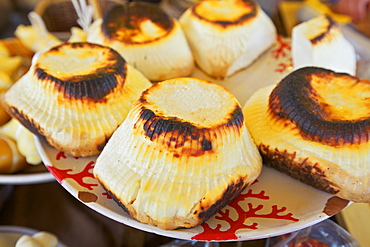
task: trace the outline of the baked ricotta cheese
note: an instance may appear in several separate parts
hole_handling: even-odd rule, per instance
[[[256,92],[247,102],[243,109],[246,119],[246,123],[254,140],[262,155],[265,164],[278,170],[300,181],[308,184],[318,189],[348,200],[356,202],[370,202],[370,94],[370,80],[362,80],[347,74],[334,72],[326,69],[313,67],[305,67],[295,71],[286,77],[277,85],[265,87]]]
[[[165,229],[189,228],[197,226],[219,211],[238,195],[249,185],[253,183],[262,170],[262,160],[257,148],[253,142],[245,125],[242,110],[234,96],[220,86],[204,80],[186,77],[167,80],[154,85],[143,93],[132,109],[123,123],[114,133],[97,160],[93,171],[96,178],[109,193],[131,216],[139,221]]]
[[[256,60],[262,53],[272,46],[276,39],[276,28],[272,21],[262,9],[256,1],[252,0],[203,0],[186,10],[181,16],[179,20],[187,38],[195,59],[197,65],[207,74],[216,78],[225,78],[230,76],[246,67]]]
[[[143,91],[152,85],[150,81],[138,71],[127,63],[118,53],[110,48],[95,44],[85,43],[66,43],[55,47],[43,53],[35,59],[28,72],[9,89],[5,95],[5,107],[8,112],[30,131],[46,140],[49,145],[72,156],[84,157],[100,153],[102,149],[113,132],[122,122],[135,101]]]

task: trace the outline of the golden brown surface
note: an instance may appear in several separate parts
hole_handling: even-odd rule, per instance
[[[180,17],[179,21],[184,31],[196,62],[199,68],[208,75],[214,78],[221,79],[229,77],[250,65],[276,41],[276,28],[271,20],[256,1],[244,0],[221,0],[219,1],[205,0],[199,2],[192,7],[187,9]]]
[[[5,96],[6,107],[8,112],[32,132],[37,135],[45,138],[50,145],[67,154],[75,156],[88,156],[100,153],[108,139],[125,117],[133,102],[141,92],[151,85],[148,79],[126,63],[124,59],[115,51],[107,47],[89,43],[67,43],[53,48],[39,56],[28,72],[9,89]]]
[[[312,44],[318,43],[324,39],[326,39],[325,38],[330,40],[330,36],[333,31],[331,30],[334,29],[338,29],[339,27],[330,16],[324,16],[326,17],[322,17],[322,23],[318,20],[315,24],[317,25],[314,25],[307,30],[306,31],[307,33],[305,34],[310,40]]]
[[[177,20],[161,10],[157,5],[138,1],[116,6],[106,13],[103,18],[99,18],[92,24],[87,33],[87,41],[110,47],[120,53],[130,65],[137,69],[151,81],[156,82],[179,77],[191,75],[194,69],[194,60],[191,51],[181,27]]]
[[[223,88],[211,82],[194,78],[178,78],[158,83],[146,90],[136,102],[125,120],[114,133],[98,158],[94,167],[94,176],[116,201],[123,208],[136,220],[165,229],[189,228],[197,226],[212,216],[220,209],[225,206],[245,189],[249,185],[253,183],[261,171],[261,158],[246,128],[241,108],[235,97]]]
[[[341,146],[367,143],[369,140],[369,135],[370,121],[369,117],[370,111],[370,80],[363,80],[344,74],[337,74],[331,71],[313,68],[307,68],[284,79],[273,91],[270,96],[269,103],[269,108],[274,117],[278,121],[288,121],[293,123],[292,128],[297,128],[303,138],[312,141],[316,141],[326,145],[335,146]]]
[[[234,25],[241,25],[251,19],[255,18],[259,9],[255,2],[250,0],[238,0],[236,1],[201,1],[193,7],[192,13],[199,18],[212,23],[216,23],[221,26]]]
[[[102,30],[108,40],[116,40],[128,44],[152,42],[153,41],[162,38],[171,32],[174,24],[169,16],[167,15],[160,9],[154,5],[141,2],[133,2],[123,5],[116,5],[105,14],[103,19]]]
[[[261,153],[265,164],[274,168],[318,189],[338,196],[344,199],[359,202],[370,202],[370,188],[367,183],[370,177],[369,134],[369,123],[368,112],[370,89],[369,81],[319,68],[308,67],[294,71],[277,85],[264,88],[256,92],[246,104],[243,109],[246,117],[246,123]]]

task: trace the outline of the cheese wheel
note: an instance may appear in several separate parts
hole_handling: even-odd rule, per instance
[[[99,154],[113,132],[122,122],[135,101],[143,91],[151,85],[150,81],[130,65],[115,51],[110,48],[95,44],[85,43],[66,43],[55,47],[41,54],[33,63],[29,71],[9,89],[5,95],[5,104],[7,111],[30,131],[43,138],[53,147],[69,155],[82,157]]]
[[[106,12],[103,18],[96,21],[92,25],[88,32],[87,41],[96,43],[111,47],[121,54],[127,62],[143,73],[150,81],[160,81],[178,77],[191,75],[194,69],[194,59],[182,29],[178,21],[164,12],[157,6],[153,4],[141,2],[132,2],[125,4],[115,6]]]
[[[115,132],[98,158],[93,171],[96,178],[101,184],[130,215],[139,221],[165,229],[189,228],[199,225],[224,207],[257,178],[261,171],[262,165],[261,157],[246,128],[242,111],[235,97],[223,88],[213,83],[193,78],[178,78],[161,82],[146,90],[134,105],[124,122]]]
[[[370,81],[320,68],[308,67],[296,70],[286,77],[277,85],[263,88],[258,91],[248,100],[243,109],[246,117],[246,122],[251,134],[263,157],[265,164],[274,168],[318,189],[348,200],[356,202],[370,202],[370,131]]]
[[[228,77],[251,64],[276,41],[276,28],[272,21],[262,9],[256,1],[250,0],[204,0],[199,2],[184,12],[181,16],[179,20],[187,38],[195,58],[196,63],[204,72],[213,77],[218,78],[223,78]]]
[[[304,68],[302,67],[312,66],[324,68],[339,72],[347,73],[351,75],[356,75],[356,71],[357,63],[355,50],[351,43],[345,38],[341,31],[339,26],[330,16],[320,15],[320,16],[313,18],[294,27],[292,31],[292,60],[294,69]]]

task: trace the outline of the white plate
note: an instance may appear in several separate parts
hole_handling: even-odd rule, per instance
[[[275,236],[294,231],[310,226],[330,217],[325,212],[333,210],[330,202],[335,202],[337,198],[331,195],[324,193],[290,178],[270,168],[265,168],[257,182],[250,186],[238,197],[206,222],[195,228],[166,231],[153,226],[141,223],[133,219],[127,214],[111,199],[93,176],[92,171],[97,156],[85,158],[74,158],[56,150],[41,140],[37,140],[36,144],[45,165],[64,188],[83,203],[94,210],[112,219],[132,227],[145,231],[174,238],[207,241],[229,241],[259,239]],[[277,44],[246,69],[226,80],[218,81],[204,75],[201,71],[197,70],[193,76],[213,81],[225,87],[238,98],[242,106],[253,92],[263,86],[276,83],[291,71],[290,42],[279,38]],[[341,207],[345,206],[346,202]]]
[[[0,184],[15,185],[35,184],[48,182],[55,181],[55,179],[51,173],[46,169],[44,165],[41,164],[36,166],[31,166],[25,170],[19,173],[15,174],[0,174]]]

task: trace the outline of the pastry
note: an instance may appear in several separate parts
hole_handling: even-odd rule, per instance
[[[354,202],[370,202],[370,146],[369,139],[370,117],[370,80],[362,80],[347,74],[334,72],[326,69],[313,67],[304,67],[293,72],[276,85],[265,87],[256,92],[247,102],[243,108],[247,126],[262,155],[265,164],[315,188]]]
[[[67,43],[54,47],[41,54],[32,64],[29,71],[10,88],[5,95],[5,107],[9,114],[15,118],[33,133],[44,138],[53,147],[72,156],[78,156],[82,157],[99,154],[113,132],[122,122],[135,101],[145,89],[152,85],[150,81],[134,68],[126,63],[124,59],[115,51],[109,48],[95,44],[83,43]]]
[[[194,56],[196,63],[204,72],[213,77],[218,78],[224,78],[230,76],[249,65],[254,61],[276,41],[276,29],[272,21],[262,9],[256,1],[252,0],[205,0],[199,2],[184,12],[181,16],[179,20],[187,38]]]
[[[320,16],[313,18],[294,27],[292,31],[292,60],[294,69],[310,66],[320,67],[332,70],[336,72],[340,72],[347,73],[351,75],[356,75],[356,53],[354,48],[350,42],[343,35],[338,24],[329,16],[325,15],[320,15]]]
[[[103,18],[96,20],[88,31],[87,41],[96,43],[111,47],[120,53],[127,62],[143,73],[146,77],[152,81],[160,81],[178,77],[191,75],[194,69],[194,60],[185,36],[177,20],[164,13],[159,7],[153,4],[140,2],[132,2],[122,5],[116,5],[106,12]]]
[[[200,224],[219,211],[256,179],[261,172],[262,162],[259,152],[252,140],[245,125],[242,110],[234,96],[220,86],[204,80],[192,78],[178,78],[161,82],[146,90],[134,105],[124,122],[114,133],[97,160],[93,171],[95,177],[116,201],[134,218],[141,222],[156,226],[163,229],[191,228]]]

